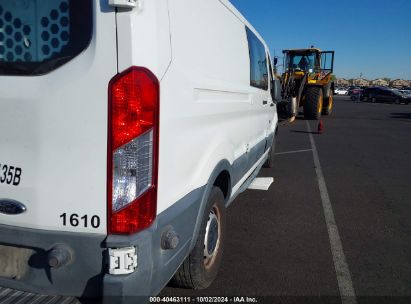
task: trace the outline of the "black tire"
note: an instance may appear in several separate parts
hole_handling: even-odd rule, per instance
[[[204,289],[210,286],[216,277],[222,260],[225,235],[225,225],[226,227],[224,197],[220,188],[213,186],[205,210],[200,229],[198,238],[195,246],[189,255],[177,271],[170,283],[173,286],[190,289]],[[211,257],[206,257],[205,241],[206,235],[209,235],[208,240],[215,244],[215,248]],[[215,230],[215,218],[218,218],[217,232],[218,232],[217,241],[209,233]],[[213,246],[211,245],[210,251]]]
[[[323,91],[321,87],[308,87],[306,90],[306,99],[304,103],[304,116],[306,119],[310,119],[319,120],[321,117],[323,102]]]
[[[375,97],[372,97],[371,100],[372,103],[376,103],[376,101],[377,101]]]
[[[394,101],[395,104],[400,104],[401,103],[399,99],[400,98],[396,98]]]
[[[276,135],[274,133],[274,136],[271,148],[270,149],[269,154],[267,159],[263,165],[263,168],[272,168],[274,164],[275,146],[275,140]]]

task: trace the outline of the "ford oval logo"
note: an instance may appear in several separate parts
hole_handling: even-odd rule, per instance
[[[26,210],[26,206],[23,204],[17,201],[9,199],[0,199],[0,213],[2,213],[8,215],[17,215],[25,212]]]

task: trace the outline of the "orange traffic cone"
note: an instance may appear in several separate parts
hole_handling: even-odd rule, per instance
[[[322,120],[320,120],[318,124],[318,128],[317,131],[318,129],[318,134],[322,134],[324,130],[324,124]]]

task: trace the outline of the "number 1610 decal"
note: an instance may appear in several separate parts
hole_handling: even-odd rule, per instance
[[[71,214],[64,213],[59,216],[61,217],[63,226],[82,227],[87,228],[89,227],[96,228],[100,227],[100,217],[96,215],[91,216],[87,215],[82,216],[75,213]]]

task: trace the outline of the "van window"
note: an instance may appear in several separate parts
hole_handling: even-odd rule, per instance
[[[22,1],[0,0],[0,75],[40,75],[52,71],[72,59],[87,47],[91,39],[92,27],[92,0],[26,0]]]
[[[249,28],[246,28],[249,47],[250,61],[250,85],[264,90],[268,90],[268,79],[267,60],[265,48],[261,41],[258,38]]]

